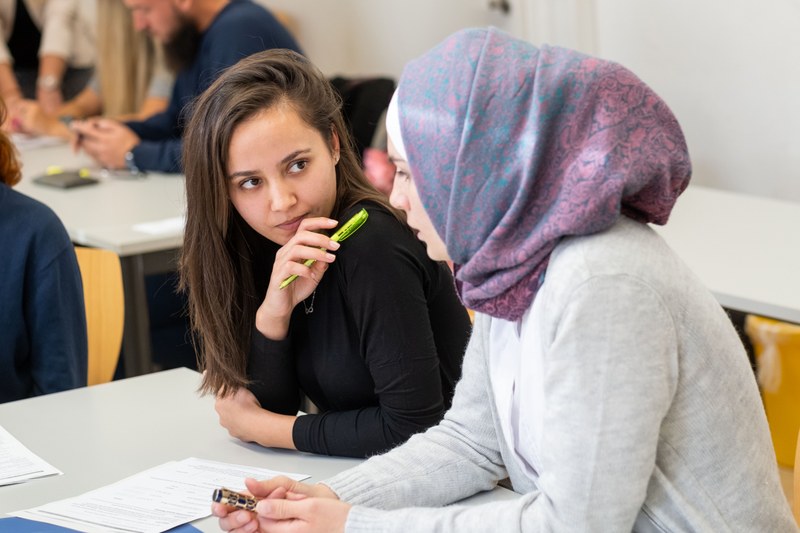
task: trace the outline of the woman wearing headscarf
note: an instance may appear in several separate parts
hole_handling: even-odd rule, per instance
[[[673,114],[651,89],[622,66],[558,47],[536,47],[491,29],[461,31],[406,67],[387,118],[391,156],[398,168],[390,201],[405,211],[432,258],[453,260],[459,292],[466,305],[477,311],[475,326],[452,407],[441,423],[398,448],[312,487],[284,479],[248,483],[248,489],[262,500],[255,515],[214,506],[223,528],[235,531],[457,531],[797,531],[781,489],[767,425],[753,374],[738,337],[717,301],[647,224],[665,224],[676,199],[688,184],[691,168],[684,137]],[[474,506],[436,508],[489,489],[507,476],[520,498]]]

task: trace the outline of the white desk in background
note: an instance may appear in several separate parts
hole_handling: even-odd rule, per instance
[[[698,186],[690,186],[679,198],[668,223],[664,226],[653,226],[711,291],[724,307],[744,312],[758,314],[790,322],[800,323],[800,203],[776,200]]]
[[[61,218],[74,244],[111,250],[121,257],[125,298],[124,353],[126,374],[130,376],[143,374],[152,371],[152,362],[147,304],[144,280],[145,275],[174,269],[178,250],[182,244],[183,228],[181,224],[166,224],[162,230],[148,233],[137,228],[139,224],[173,220],[185,214],[184,178],[179,175],[149,173],[143,178],[102,178],[98,184],[67,189],[48,187],[33,182],[33,178],[44,173],[49,166],[59,166],[65,170],[94,166],[92,161],[83,154],[74,155],[67,144],[21,151],[23,179],[15,189],[48,205]]]
[[[361,460],[313,455],[294,451],[269,449],[235,440],[219,425],[212,396],[199,397],[195,392],[200,382],[200,373],[183,368],[141,376],[90,387],[0,405],[0,424],[32,452],[62,471],[64,475],[38,479],[20,484],[0,487],[0,515],[75,496],[169,461],[193,457],[312,475],[306,482],[314,483],[358,464]],[[493,491],[477,495],[467,501],[473,503],[519,497],[514,493],[498,487]],[[193,524],[204,532],[219,532],[216,519],[210,517]]]

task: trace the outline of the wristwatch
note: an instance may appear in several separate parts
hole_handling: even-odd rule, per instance
[[[133,152],[129,149],[124,156],[125,165],[128,170],[133,174],[139,174],[139,169],[135,162]]]
[[[40,76],[37,80],[37,87],[47,90],[56,90],[60,88],[61,82],[59,78],[51,74]]]

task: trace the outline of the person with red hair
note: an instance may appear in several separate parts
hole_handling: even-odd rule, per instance
[[[2,255],[0,262],[0,388],[0,403],[81,387],[87,384],[87,335],[82,283],[74,247],[62,223],[51,208],[10,188],[21,180],[21,169],[12,143],[4,132],[0,132],[0,248]],[[0,124],[5,118],[5,105],[0,99]]]

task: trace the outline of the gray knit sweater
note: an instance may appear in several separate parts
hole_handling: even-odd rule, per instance
[[[781,490],[766,420],[751,368],[729,320],[713,297],[649,227],[623,218],[612,229],[593,236],[565,239],[552,254],[545,281],[530,311],[541,341],[530,347],[531,356],[544,358],[544,416],[542,433],[520,445],[530,447],[538,477],[526,474],[516,466],[497,420],[487,369],[489,317],[478,315],[451,410],[440,424],[394,450],[325,481],[342,499],[353,504],[346,526],[346,532],[613,532],[622,531],[773,532],[798,531]],[[492,487],[508,475],[521,498],[479,505],[438,508]]]

